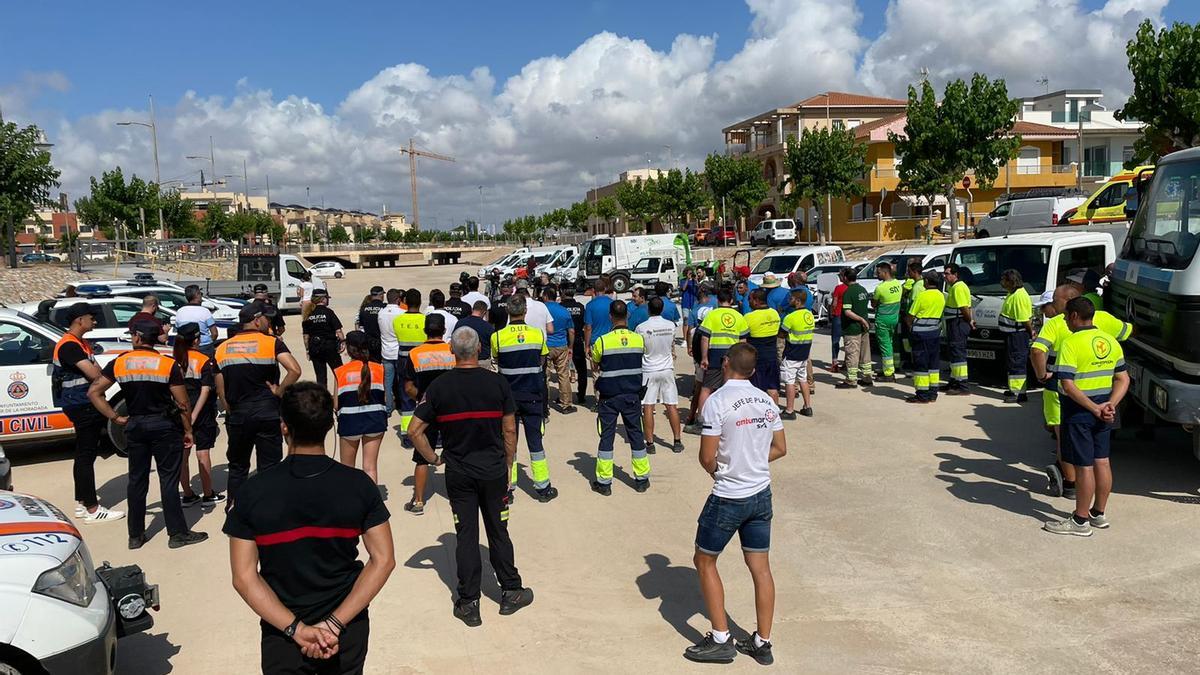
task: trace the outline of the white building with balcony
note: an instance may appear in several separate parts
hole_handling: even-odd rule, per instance
[[[1132,158],[1134,142],[1140,135],[1144,124],[1134,120],[1117,120],[1115,112],[1102,105],[1103,91],[1096,89],[1066,89],[1023,99],[1018,119],[1029,122],[1057,127],[1075,132],[1076,138],[1063,144],[1062,164],[1077,164],[1082,159],[1084,180],[1090,183],[1104,180],[1121,171],[1125,162]]]

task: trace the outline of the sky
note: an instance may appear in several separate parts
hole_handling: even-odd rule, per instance
[[[418,171],[423,227],[447,228],[473,218],[490,223],[579,201],[593,184],[610,184],[621,171],[646,165],[700,168],[707,153],[721,150],[721,128],[748,116],[828,90],[902,96],[924,67],[936,85],[977,72],[1006,78],[1011,96],[1041,94],[1040,77],[1050,78],[1050,88],[1102,87],[1107,105],[1118,108],[1131,88],[1123,47],[1141,20],[1200,22],[1200,3],[1187,0],[844,0],[720,0],[461,2],[260,2],[206,6],[151,2],[93,3],[10,3],[5,9],[6,35],[0,43],[0,108],[7,119],[44,128],[70,199],[87,194],[89,178],[115,166],[153,179],[153,154],[147,129],[116,126],[119,121],[148,120],[148,95],[155,99],[163,182],[197,183],[208,162],[185,158],[205,154],[212,135],[217,172],[240,191],[244,162],[251,194],[263,194],[269,180],[272,201],[303,204],[307,198],[341,208],[410,212],[408,162],[397,151],[411,136],[419,147],[455,157],[455,163],[421,160]]]

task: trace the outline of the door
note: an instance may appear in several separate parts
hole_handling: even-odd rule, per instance
[[[1066,281],[1072,271],[1083,269],[1090,270],[1103,277],[1106,264],[1106,247],[1102,244],[1076,247],[1061,250],[1055,268],[1056,277],[1052,281],[1055,286]],[[1085,289],[1086,293],[1097,289]],[[1051,284],[1046,287],[1051,288]]]
[[[660,272],[657,280],[672,285],[678,280],[675,268],[675,264],[673,258],[664,258],[662,261]]]
[[[802,271],[806,272],[815,266],[814,256],[811,253],[803,257],[794,271]]]
[[[978,231],[986,233],[989,236],[996,236],[1005,233],[1009,229],[1008,220],[1012,207],[1012,202],[1005,202],[995,207],[981,223],[979,223]]]
[[[0,386],[4,387],[0,395],[0,435],[6,439],[45,435],[70,428],[70,422],[54,407],[51,389],[51,364],[54,342],[49,336],[33,330],[24,324],[9,320],[0,320]]]
[[[307,272],[298,259],[288,258],[284,264],[284,274],[281,283],[280,297],[281,307],[298,308],[300,300],[300,281]]]
[[[1124,212],[1125,194],[1132,183],[1124,181],[1109,183],[1086,204],[1079,211],[1087,221],[1100,222],[1112,222],[1122,221],[1126,219]]]
[[[1046,227],[1050,225],[1051,213],[1050,201],[1041,199],[1028,199],[1012,203],[1012,209],[1008,218],[1008,230],[1039,227]]]

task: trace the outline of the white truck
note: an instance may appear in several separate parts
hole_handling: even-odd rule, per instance
[[[690,264],[691,252],[686,234],[627,235],[618,236],[608,235],[597,235],[583,244],[583,266],[579,281],[585,284],[592,283],[603,274],[608,274],[612,280],[613,290],[619,293],[626,291],[632,286],[632,271],[643,258],[653,257],[668,258]]]
[[[1150,179],[1148,169],[1140,170],[1126,201],[1126,213],[1133,222],[1114,268],[1105,298],[1106,310],[1134,325],[1133,335],[1124,347],[1132,384],[1129,397],[1157,427],[1165,423],[1180,425],[1191,433],[1194,454],[1200,460],[1200,264],[1197,260],[1200,233],[1200,147],[1169,154],[1158,162]]]
[[[87,674],[110,675],[114,672],[119,638],[151,628],[154,622],[147,609],[159,609],[158,586],[148,585],[140,568],[135,565],[114,568],[105,563],[96,568],[82,535],[64,512],[49,502],[28,494],[0,490],[0,608],[0,675],[34,675]]]
[[[949,261],[960,266],[960,277],[971,289],[976,329],[968,336],[968,360],[996,363],[1003,358],[1004,338],[998,327],[1000,309],[1007,294],[1000,284],[1001,273],[1010,268],[1020,272],[1026,289],[1034,299],[1066,280],[1071,272],[1082,269],[1092,270],[1102,277],[1107,266],[1115,260],[1116,250],[1112,234],[1104,232],[1062,232],[1027,233],[963,242],[954,247]],[[1040,313],[1034,312],[1035,327],[1040,325]]]
[[[277,306],[284,312],[301,310],[300,295],[301,284],[311,276],[303,261],[295,255],[275,252],[240,252],[237,261],[237,280],[203,280],[192,282],[200,286],[206,296],[244,298],[253,298],[253,287],[257,284],[265,284],[270,295],[276,299]],[[325,287],[318,277],[311,277],[315,288]]]

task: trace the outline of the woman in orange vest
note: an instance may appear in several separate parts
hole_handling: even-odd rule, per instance
[[[377,485],[378,483],[377,463],[379,450],[388,423],[385,399],[383,365],[370,360],[370,340],[364,331],[351,331],[345,338],[346,349],[351,361],[335,369],[337,425],[340,463],[355,467],[360,446],[363,453],[363,469]]]
[[[216,414],[215,361],[194,347],[200,335],[200,325],[190,322],[178,326],[173,347],[173,354],[176,362],[183,364],[185,372],[184,383],[191,405],[191,419],[193,431],[193,443],[197,459],[203,495],[196,495],[191,486],[189,447],[184,448],[181,466],[180,484],[183,492],[182,503],[185,507],[201,504],[210,506],[225,500],[226,496],[213,490],[211,474],[211,451],[219,434]]]

